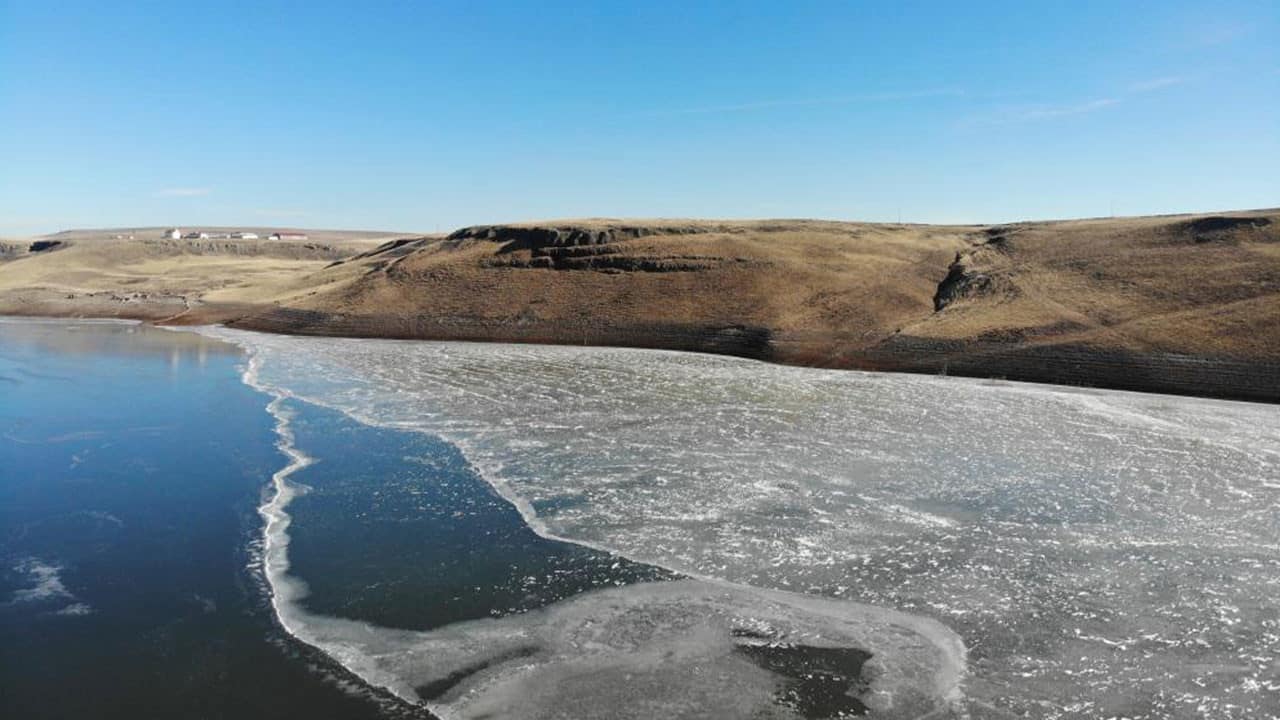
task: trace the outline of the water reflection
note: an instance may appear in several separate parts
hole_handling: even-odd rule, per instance
[[[190,332],[174,332],[129,321],[89,320],[52,320],[0,317],[0,333],[4,333],[6,352],[38,352],[71,355],[108,355],[166,359],[172,367],[187,360],[203,368],[211,356],[234,356],[240,354],[239,349],[226,343]]]

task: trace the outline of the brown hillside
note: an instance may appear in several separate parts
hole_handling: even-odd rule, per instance
[[[939,372],[1280,401],[1280,210],[1216,214],[975,226],[898,225],[807,221],[578,220],[464,228],[446,237],[375,239],[305,246],[259,243],[205,249],[137,241],[108,247],[81,242],[0,257],[0,312],[126,316],[182,322],[217,322],[266,331],[350,336],[604,344],[723,352],[783,362],[834,367]]]
[[[279,241],[231,239],[175,240],[161,239],[160,227],[102,230],[73,230],[27,240],[0,241],[0,313],[31,315],[104,317],[163,320],[224,298],[240,303],[267,303],[328,264],[379,243],[389,234],[312,231],[306,241]],[[210,228],[214,230],[258,230],[264,238],[270,230],[253,228]]]
[[[968,245],[969,228],[895,227],[845,223],[793,222],[719,223],[599,222],[467,228],[440,240],[416,241],[362,256],[315,275],[316,282],[329,288],[285,303],[290,311],[313,311],[315,331],[362,335],[518,340],[717,349],[722,342],[740,345],[736,350],[766,357],[769,348],[741,345],[751,337],[756,344],[779,332],[838,332],[858,337],[861,345],[883,339],[897,327],[931,313],[935,285],[945,277],[948,260]],[[243,323],[254,327],[265,324],[257,319]],[[300,322],[296,312],[284,324]]]
[[[270,311],[237,321],[243,327],[320,334],[631,345],[726,352],[791,363],[968,374],[1272,399],[1280,393],[1280,264],[1280,213],[1269,211],[1215,215],[1029,223],[988,227],[891,225],[802,221],[717,222],[600,220],[465,228],[443,239],[402,241],[326,269],[312,278],[316,287]]]

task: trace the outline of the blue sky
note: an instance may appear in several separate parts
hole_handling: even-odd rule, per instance
[[[258,3],[0,2],[0,236],[91,226],[238,224],[432,231],[473,223],[580,216],[808,217],[919,222],[980,222],[1279,206],[1280,194],[1280,2],[1251,2],[639,2],[540,2]]]

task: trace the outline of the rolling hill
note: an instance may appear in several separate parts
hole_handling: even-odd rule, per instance
[[[154,244],[126,272],[103,261],[73,247],[0,262],[0,312],[59,314],[56,303],[38,306],[30,300],[40,287],[64,287],[68,277],[104,292],[168,278],[165,293],[184,297],[181,312],[151,313],[142,302],[132,316],[176,322],[217,322],[262,331],[349,336],[620,345],[729,353],[779,362],[827,367],[957,374],[1280,401],[1280,210],[962,227],[815,221],[579,220],[466,227],[446,236],[372,238],[319,250],[296,246],[255,249],[212,248],[200,255]],[[25,263],[43,263],[44,274],[15,271]]]

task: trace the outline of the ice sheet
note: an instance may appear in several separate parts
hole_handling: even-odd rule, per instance
[[[1280,480],[1280,420],[1273,406],[957,379],[788,368],[732,358],[638,350],[298,338],[216,330],[212,333],[248,346],[261,364],[260,381],[374,424],[438,434],[459,445],[487,479],[513,500],[540,531],[704,578],[850,600],[935,618],[958,630],[971,652],[966,702],[976,717],[1264,717],[1280,713]]]

